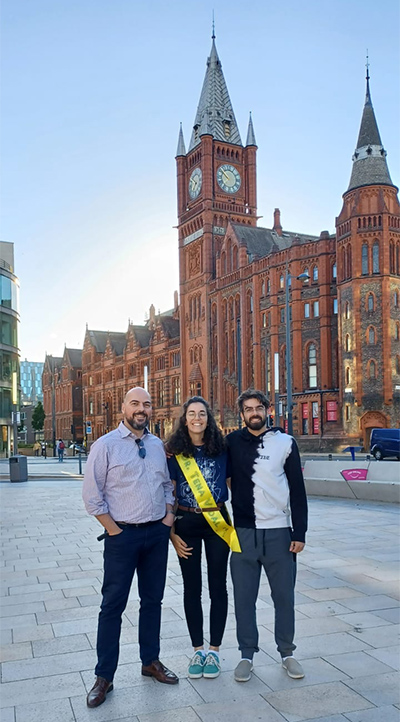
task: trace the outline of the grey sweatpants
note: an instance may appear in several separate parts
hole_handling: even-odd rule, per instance
[[[282,657],[290,656],[296,647],[293,643],[294,633],[294,590],[296,574],[296,555],[289,551],[291,537],[289,528],[265,529],[254,529],[236,528],[242,552],[231,552],[231,570],[234,592],[235,611],[239,649],[243,658],[252,659],[255,652],[259,651],[258,644],[258,632],[256,618],[256,603],[259,589],[261,570],[263,566],[268,579],[275,611],[275,639],[278,650]]]

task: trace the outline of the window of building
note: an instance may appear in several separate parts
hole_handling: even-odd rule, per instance
[[[285,310],[286,309],[282,308],[280,310],[280,322],[282,325],[285,321]]]
[[[347,422],[350,421],[350,406],[351,405],[347,404],[345,406],[345,419]]]
[[[318,279],[318,266],[316,265],[313,267],[312,276],[313,281],[317,281]]]
[[[349,302],[346,302],[345,307],[345,318],[348,319],[350,318],[350,306]]]
[[[158,380],[156,386],[156,391],[157,405],[160,407],[164,406],[165,395],[165,391],[164,380]]]
[[[332,267],[332,279],[334,279],[334,281],[337,277],[337,265],[335,262]]]
[[[350,368],[348,365],[345,370],[345,381],[346,387],[349,387],[350,385],[351,379],[351,375]]]
[[[317,363],[316,348],[315,344],[310,344],[308,351],[308,359],[309,381],[309,388],[317,388]]]
[[[304,316],[305,318],[309,318],[310,316],[310,305],[309,303],[305,303],[304,306]]]
[[[94,411],[94,407],[93,400],[91,397],[89,400],[89,405],[88,403],[89,409],[89,414],[92,415],[93,415]]]
[[[308,267],[304,268],[304,269],[302,273],[306,274],[307,276],[311,275],[309,273],[309,268]],[[303,283],[308,283],[309,279],[310,278],[305,278],[303,281]]]
[[[302,434],[306,436],[309,432],[308,419],[308,403],[303,403],[302,406]]]
[[[350,337],[348,333],[345,338],[345,350],[346,352],[350,351],[351,346]]]
[[[400,340],[400,324],[397,322],[395,326],[395,340],[398,341]]]
[[[266,328],[267,326],[267,317],[265,312],[263,312],[262,317],[262,324],[263,328]]]
[[[270,292],[270,280],[268,277],[266,285],[267,294],[271,293]]]
[[[373,294],[369,294],[368,296],[367,303],[367,308],[369,312],[373,312],[374,310],[374,298]]]
[[[319,433],[319,405],[317,401],[313,401],[312,404],[312,433],[315,435]]]
[[[319,301],[314,301],[313,304],[313,316],[315,317],[319,317]]]
[[[171,355],[171,366],[174,367],[179,367],[180,365],[180,353],[178,350],[177,352],[173,352]]]
[[[157,371],[164,370],[165,368],[165,356],[159,356],[157,357],[156,358],[156,369]]]
[[[369,327],[368,332],[368,342],[371,346],[372,345],[376,343],[376,335],[375,328],[373,327]]]
[[[173,405],[177,405],[177,406],[181,404],[181,384],[180,377],[173,377],[172,380],[172,389]]]
[[[398,355],[397,354],[395,362],[395,366],[396,374],[400,375],[400,356]]]
[[[136,376],[136,365],[135,363],[131,363],[128,367],[128,375],[131,377]]]
[[[336,316],[338,313],[338,302],[337,298],[334,298],[333,301],[333,312]]]
[[[399,307],[399,293],[400,292],[396,291],[394,293],[394,307],[397,308]]]
[[[261,296],[264,297],[265,295],[266,286],[265,285],[265,280],[263,280],[261,284]]]
[[[285,276],[281,275],[279,281],[279,288],[282,289],[284,288],[284,277]]]
[[[362,274],[364,275],[368,275],[369,271],[368,254],[368,244],[364,243],[362,246]]]
[[[376,377],[376,364],[374,360],[371,360],[369,364],[369,378],[371,379],[375,379]]]
[[[326,419],[328,422],[333,421],[337,422],[337,402],[335,401],[327,401],[326,404]]]
[[[380,271],[379,256],[379,242],[375,241],[373,245],[373,264],[372,262],[373,269],[373,273],[379,273]]]

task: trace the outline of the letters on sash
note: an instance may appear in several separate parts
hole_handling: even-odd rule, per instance
[[[228,545],[232,551],[241,552],[240,544],[236,531],[232,525],[227,523],[219,510],[207,512],[207,507],[212,508],[216,508],[216,503],[200,469],[197,463],[193,457],[186,457],[179,453],[176,459],[188,483],[193,494],[207,521],[212,528]]]

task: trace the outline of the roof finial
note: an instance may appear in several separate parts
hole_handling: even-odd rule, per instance
[[[369,71],[369,65],[370,67],[369,60],[368,50],[367,48],[366,55],[366,78],[367,82],[368,82],[370,78]]]
[[[214,10],[213,8],[212,15],[212,40],[215,40],[216,36],[215,35],[215,23],[214,14]]]
[[[366,103],[371,103],[371,98],[370,93],[369,82],[370,78],[369,69],[370,66],[369,61],[368,49],[367,48],[366,55]]]

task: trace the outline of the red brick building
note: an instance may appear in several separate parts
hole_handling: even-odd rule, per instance
[[[78,349],[71,349],[65,348],[63,357],[54,357],[46,354],[42,378],[44,411],[46,415],[44,425],[44,438],[47,443],[52,444],[61,437],[67,445],[73,441],[83,441],[82,386],[82,351]]]
[[[183,396],[200,391],[210,400],[222,427],[229,430],[238,423],[234,400],[242,389],[252,385],[267,391],[274,403],[276,388],[280,394],[273,412],[282,425],[286,416],[286,277],[290,283],[289,296],[291,333],[294,432],[304,448],[328,448],[352,440],[366,444],[372,426],[398,426],[400,415],[400,332],[399,328],[400,222],[397,190],[391,181],[371,101],[369,82],[349,187],[343,197],[344,205],[337,222],[337,237],[323,231],[318,237],[284,231],[277,208],[271,229],[257,227],[256,172],[256,142],[251,116],[245,146],[241,140],[213,37],[212,46],[188,151],[180,128],[177,155],[181,325],[182,373]],[[310,277],[303,282],[296,278],[304,272]],[[279,371],[274,363],[279,358]]]
[[[88,441],[94,440],[120,421],[122,400],[129,387],[148,384],[155,408],[152,429],[163,437],[169,433],[186,397],[199,393],[209,400],[222,429],[229,430],[237,426],[236,397],[248,385],[263,389],[271,398],[276,423],[285,424],[287,410],[286,328],[290,324],[294,432],[303,449],[334,449],[352,441],[367,446],[371,427],[400,425],[400,210],[396,186],[392,184],[371,100],[368,74],[366,96],[350,181],[336,225],[336,236],[323,231],[317,236],[284,230],[279,209],[275,209],[272,228],[257,227],[257,146],[251,116],[243,146],[214,39],[187,152],[181,127],[176,158],[177,168],[180,300],[176,293],[173,310],[156,316],[152,306],[148,322],[143,327],[129,323],[127,333],[86,330],[82,356],[83,418],[89,429]],[[52,383],[51,369],[59,359],[46,358],[47,382]],[[52,389],[44,384],[46,409],[50,408]],[[57,407],[63,396],[54,396],[64,436],[66,426]],[[288,286],[289,320],[286,316],[286,282]]]

